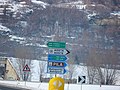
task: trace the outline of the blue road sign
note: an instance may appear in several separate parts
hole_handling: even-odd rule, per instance
[[[66,61],[67,60],[67,56],[63,55],[58,55],[52,54],[48,54],[48,61]]]
[[[47,73],[54,74],[65,74],[67,71],[63,68],[54,68],[48,67],[47,69]]]
[[[67,65],[67,63],[65,62],[60,62],[48,61],[48,67],[66,67]]]

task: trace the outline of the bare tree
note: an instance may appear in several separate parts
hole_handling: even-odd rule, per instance
[[[118,73],[116,69],[110,69],[106,67],[109,67],[109,65],[106,65],[105,68],[97,67],[98,73],[98,79],[101,85],[103,84],[104,85],[114,85],[116,83],[117,79]]]
[[[73,76],[75,73],[76,66],[74,65],[74,61],[70,60],[68,62],[68,74],[67,72],[68,77],[70,80],[73,79]]]
[[[87,62],[87,67],[89,82],[90,83],[92,84],[95,83],[110,85],[114,85],[116,82],[118,74],[119,76],[117,68],[118,66],[117,61],[118,63],[118,57],[115,50],[104,51],[104,53],[99,53],[94,50],[92,51],[91,52],[91,53]]]
[[[30,68],[31,61],[30,58],[32,55],[30,55],[31,53],[30,54],[30,49],[23,47],[19,47],[21,48],[16,48],[15,51],[16,57],[20,59],[18,60],[17,61],[17,62],[19,66],[19,72],[22,80],[23,80],[27,79],[25,78],[25,74],[27,78],[29,77],[30,73],[25,73],[23,70],[23,69],[27,63]],[[28,58],[29,58],[29,59],[28,60]]]
[[[44,77],[42,77],[45,71],[46,62],[42,61],[39,61],[39,73],[40,77],[39,75],[39,81],[42,82],[42,78]]]

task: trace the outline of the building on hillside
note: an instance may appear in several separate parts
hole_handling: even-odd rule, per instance
[[[10,61],[11,60],[9,60],[6,58],[0,58],[0,78],[3,78],[5,80],[19,80],[20,79],[18,74],[17,73],[15,69]]]

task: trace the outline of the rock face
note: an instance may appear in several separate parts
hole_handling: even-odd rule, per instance
[[[106,18],[104,19],[98,19],[94,20],[94,24],[95,23],[98,25],[107,25],[120,26],[120,18]]]

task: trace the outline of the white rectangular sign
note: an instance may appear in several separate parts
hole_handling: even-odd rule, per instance
[[[69,50],[64,49],[49,49],[49,54],[53,54],[60,55],[66,55],[71,52],[67,51]]]

